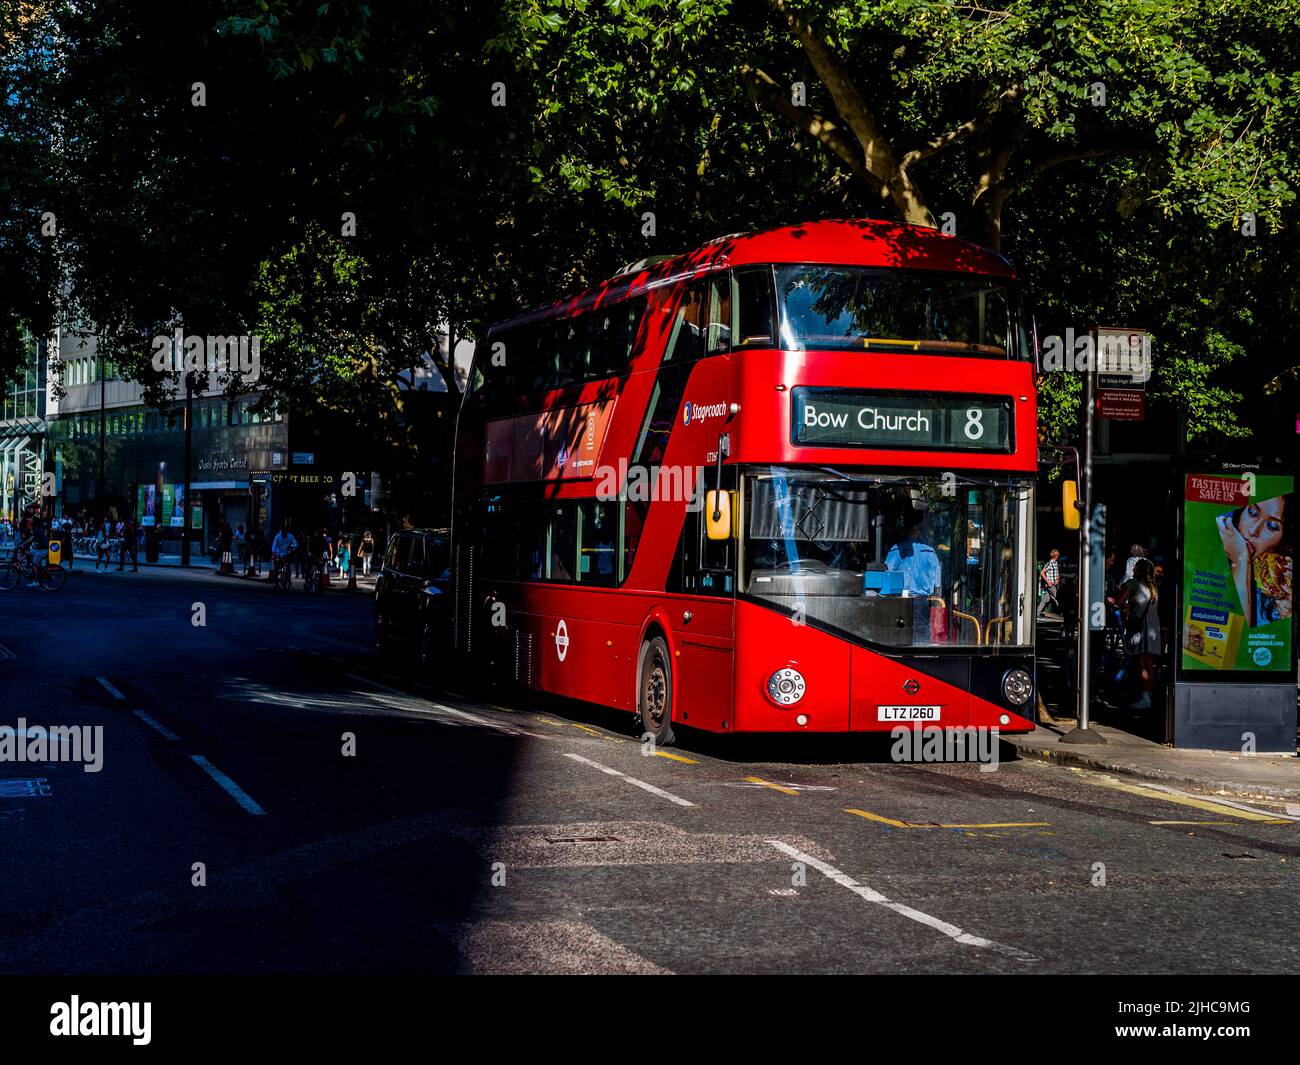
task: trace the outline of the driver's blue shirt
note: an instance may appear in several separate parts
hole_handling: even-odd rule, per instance
[[[885,564],[888,572],[901,572],[904,587],[911,596],[927,596],[937,593],[941,583],[941,567],[937,552],[929,545],[909,538],[891,547],[886,555]]]

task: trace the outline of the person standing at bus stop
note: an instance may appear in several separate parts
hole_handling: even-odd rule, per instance
[[[1041,593],[1037,607],[1037,614],[1040,619],[1046,616],[1046,610],[1049,603],[1059,612],[1060,567],[1059,563],[1060,553],[1059,549],[1051,548],[1048,559],[1040,571],[1039,577]]]

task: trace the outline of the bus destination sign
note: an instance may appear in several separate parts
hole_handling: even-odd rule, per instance
[[[792,391],[792,441],[800,445],[921,450],[960,450],[1006,452],[1012,451],[1012,403],[1010,397],[1003,397],[867,391],[832,388],[797,387]]]

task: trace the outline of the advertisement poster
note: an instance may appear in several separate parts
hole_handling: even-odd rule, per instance
[[[140,526],[145,527],[151,527],[157,525],[157,510],[156,485],[150,484],[138,486],[137,512],[140,516]]]
[[[1182,669],[1187,670],[1222,670],[1244,672],[1284,672],[1290,670],[1293,604],[1294,478],[1286,476],[1214,474],[1188,474],[1184,484],[1184,595],[1182,623]]]
[[[172,505],[167,524],[173,527],[182,528],[184,523],[184,504],[185,486],[181,484],[165,486],[165,490],[170,489],[173,497]]]

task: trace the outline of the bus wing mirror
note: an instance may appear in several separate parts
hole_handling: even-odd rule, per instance
[[[705,502],[706,534],[709,541],[724,541],[730,539],[732,532],[732,518],[731,493],[723,490],[711,490],[706,493]]]
[[[1080,528],[1081,518],[1078,503],[1078,486],[1076,480],[1070,479],[1064,481],[1062,485],[1062,507],[1064,528],[1068,530],[1076,530]]]

